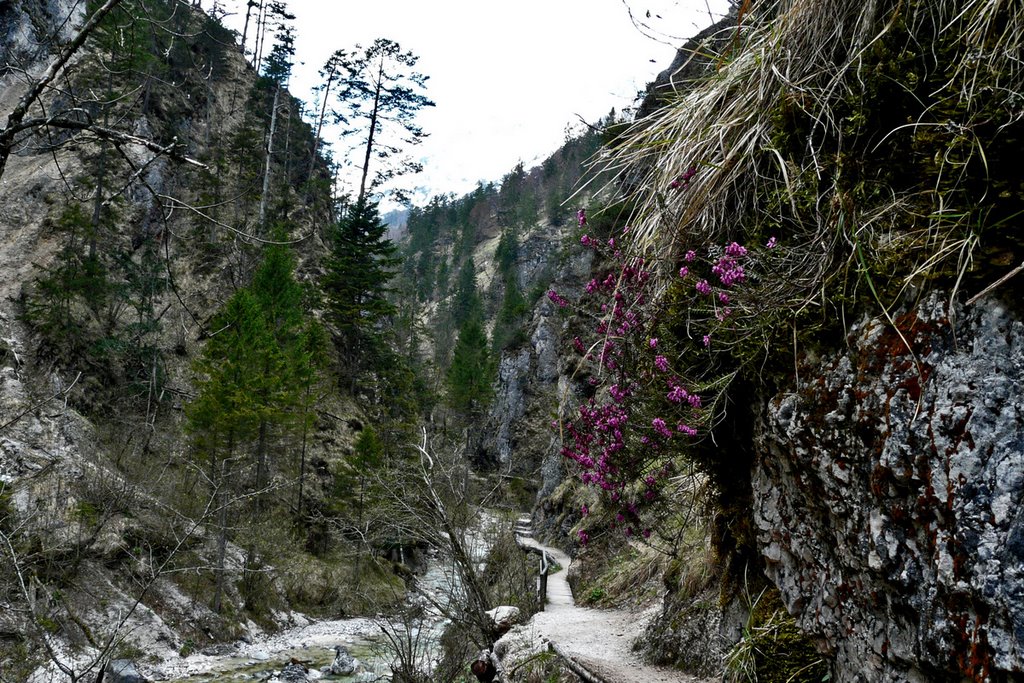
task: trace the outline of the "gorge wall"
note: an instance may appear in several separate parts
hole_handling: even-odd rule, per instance
[[[759,457],[753,475],[755,520],[767,571],[802,628],[834,650],[839,681],[935,681],[955,673],[971,680],[1002,680],[1024,669],[1024,526],[1024,413],[1020,399],[1024,385],[1024,326],[1015,311],[998,299],[985,298],[970,306],[950,304],[944,292],[932,292],[899,316],[895,327],[879,316],[865,319],[850,328],[845,349],[829,355],[799,354],[797,384],[768,401],[756,436]]]

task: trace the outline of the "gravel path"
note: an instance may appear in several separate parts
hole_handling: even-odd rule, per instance
[[[545,550],[562,567],[559,571],[548,576],[548,603],[544,611],[534,615],[532,623],[537,632],[555,644],[560,654],[570,657],[588,671],[608,683],[702,683],[707,679],[699,679],[670,668],[652,666],[644,663],[638,654],[632,651],[632,643],[641,633],[652,612],[639,613],[622,610],[601,610],[579,607],[575,605],[566,577],[572,560],[558,549],[543,545],[526,536],[519,536],[520,544]]]

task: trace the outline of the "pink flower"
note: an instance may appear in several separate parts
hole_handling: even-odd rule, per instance
[[[685,278],[688,274],[689,272],[688,267],[684,266],[680,268],[679,273],[679,277],[681,278]]]
[[[655,349],[657,347],[658,343],[658,339],[656,338],[651,338],[649,341],[649,346],[651,349]]]
[[[578,530],[578,536],[580,544],[585,546],[589,541],[589,534],[583,530]]]
[[[697,170],[695,166],[690,166],[679,178],[674,180],[669,184],[669,188],[674,190],[685,189],[689,186],[691,181]]]
[[[581,514],[584,518],[585,517],[589,515],[589,509],[588,507],[585,503],[581,508]]]
[[[697,292],[703,295],[707,295],[711,293],[711,288],[707,280],[702,279],[697,283],[695,287]]]
[[[580,239],[581,244],[585,246],[589,246],[591,242],[591,240],[588,235],[584,234]]]
[[[553,290],[549,290],[547,294],[550,300],[560,307],[564,307],[568,306],[568,302],[564,298],[560,297],[556,291],[552,289]]]
[[[711,339],[710,335],[706,334],[703,337],[703,345],[707,348],[710,344]]]
[[[688,425],[680,422],[677,426],[677,431],[691,437],[697,436],[697,431]]]
[[[730,300],[728,294],[724,292],[719,292],[718,297],[719,301],[724,304],[728,304]]]
[[[733,257],[741,257],[747,255],[747,249],[741,245],[734,241],[727,246],[725,250],[726,254]]]
[[[618,384],[614,384],[609,388],[609,392],[616,403],[620,403],[632,393],[628,387],[624,388],[620,387]]]
[[[682,387],[677,385],[672,387],[671,391],[665,397],[670,401],[676,403],[680,403],[688,398],[688,392]]]
[[[662,418],[656,418],[652,420],[652,427],[657,433],[665,438],[672,438],[672,432],[667,426],[665,422]]]
[[[657,355],[654,362],[656,368],[661,372],[668,372],[669,368],[669,364],[667,358],[663,355]]]
[[[691,250],[688,250],[684,256],[684,260],[687,262],[691,262],[694,260],[696,256],[695,251]]]
[[[737,282],[743,282],[745,278],[744,268],[736,262],[734,258],[730,255],[725,255],[712,268],[712,272],[718,275],[723,285],[727,287],[732,285]]]
[[[584,208],[580,208],[577,212],[577,218],[579,227],[585,226],[587,222],[586,211]]]
[[[771,236],[768,241],[766,245],[767,249],[774,249],[777,244],[777,240],[775,236]]]

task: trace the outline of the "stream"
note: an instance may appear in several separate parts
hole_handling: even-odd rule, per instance
[[[300,662],[308,669],[307,680],[371,682],[390,680],[393,655],[381,626],[408,635],[415,659],[420,666],[429,669],[440,655],[440,639],[448,622],[434,606],[458,599],[459,586],[453,562],[441,553],[430,550],[425,572],[416,578],[416,588],[408,593],[407,604],[422,606],[422,617],[409,624],[394,616],[366,617],[314,621],[297,614],[293,615],[297,625],[281,632],[254,637],[250,642],[239,641],[149,667],[147,672],[153,680],[186,683],[236,683],[242,681],[276,681],[280,672],[292,660]],[[336,645],[344,646],[361,664],[355,674],[343,676],[320,673],[334,661]],[[482,563],[488,549],[487,535],[478,530],[470,535],[474,559]],[[483,513],[481,527],[488,527],[496,521],[492,515]]]

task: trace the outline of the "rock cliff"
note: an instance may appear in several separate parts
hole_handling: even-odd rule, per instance
[[[1024,412],[1020,400],[1024,383],[1024,323],[1000,300],[986,298],[967,308],[933,293],[896,320],[896,329],[878,316],[864,320],[849,330],[847,349],[830,356],[800,355],[798,383],[768,401],[757,435],[759,457],[753,474],[754,508],[759,542],[770,575],[801,627],[835,651],[838,681],[933,681],[955,672],[972,680],[1005,680],[1024,671],[1024,521]]]

